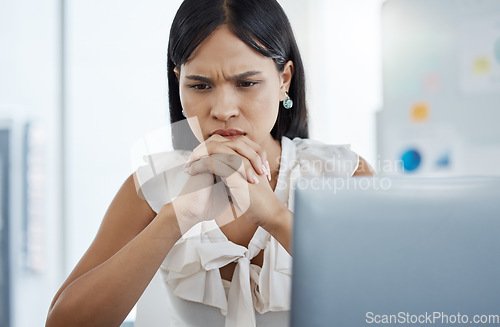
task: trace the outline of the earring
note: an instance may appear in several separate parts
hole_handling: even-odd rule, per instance
[[[186,111],[182,110],[182,115],[185,117],[187,117],[185,112]]]
[[[293,102],[290,97],[288,93],[289,92],[285,92],[286,97],[283,101],[283,107],[286,109],[291,109],[293,105]]]

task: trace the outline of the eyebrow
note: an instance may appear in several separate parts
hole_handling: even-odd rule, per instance
[[[262,72],[258,71],[248,71],[243,73],[232,76],[226,78],[226,81],[231,81],[243,79],[257,75],[262,74]],[[198,75],[189,75],[185,78],[192,80],[199,81],[207,83],[213,83],[212,79],[204,76]]]

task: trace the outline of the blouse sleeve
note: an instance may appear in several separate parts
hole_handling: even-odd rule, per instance
[[[314,176],[337,177],[351,177],[357,169],[359,164],[359,157],[355,152],[351,151],[349,145],[338,145],[324,144],[320,142],[309,139],[294,138],[293,141],[296,147],[296,156],[301,172],[301,176]]]
[[[145,164],[139,167],[134,174],[136,187],[138,194],[146,200],[150,206],[155,212],[159,212],[162,206],[172,201],[181,191],[189,176],[184,173],[184,164],[188,159],[191,152],[176,150],[175,151],[159,153],[143,157]]]

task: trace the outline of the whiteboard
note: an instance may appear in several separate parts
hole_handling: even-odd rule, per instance
[[[499,174],[492,163],[500,160],[500,0],[387,0],[382,7],[382,46],[383,108],[377,118],[378,150],[381,161],[397,161],[402,168],[394,173],[414,175],[444,175]]]

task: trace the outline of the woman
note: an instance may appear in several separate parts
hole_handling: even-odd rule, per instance
[[[299,52],[286,15],[275,0],[185,0],[179,9],[172,25],[169,44],[168,77],[171,123],[188,120],[194,135],[200,144],[192,151],[180,151],[185,140],[177,135],[179,131],[174,129],[174,147],[180,150],[156,156],[149,168],[155,167],[154,174],[145,180],[141,169],[126,180],[108,209],[95,240],[57,293],[51,305],[46,326],[119,326],[160,267],[171,305],[170,311],[172,326],[287,326],[290,296],[291,240],[293,198],[292,185],[298,176],[319,175],[339,176],[372,175],[371,170],[364,160],[345,147],[326,145],[308,140],[307,119],[303,68]],[[180,193],[157,196],[169,183],[179,186]],[[179,159],[186,163],[184,172],[171,163]]]

